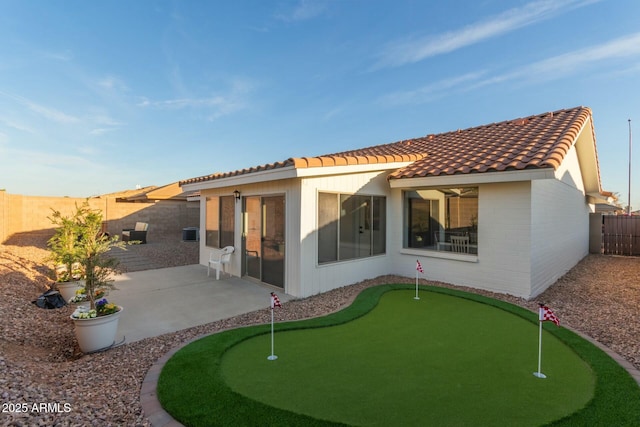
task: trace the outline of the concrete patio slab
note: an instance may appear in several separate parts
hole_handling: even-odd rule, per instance
[[[226,276],[217,282],[214,275],[208,278],[206,265],[189,265],[184,266],[141,271],[122,274],[115,277],[115,290],[110,293],[109,300],[125,307],[119,321],[116,343],[124,342],[128,343],[208,323],[265,308],[270,307],[270,292],[276,292],[281,301],[285,302],[293,298],[276,288],[235,277]]]

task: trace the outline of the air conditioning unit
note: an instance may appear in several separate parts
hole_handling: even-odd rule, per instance
[[[182,235],[182,240],[185,241],[199,241],[199,228],[197,227],[185,227],[187,228],[183,228]]]

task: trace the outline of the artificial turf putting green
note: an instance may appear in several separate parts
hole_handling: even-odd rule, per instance
[[[371,312],[351,322],[328,328],[279,332],[275,338],[278,360],[266,360],[270,350],[270,335],[263,335],[247,340],[233,347],[224,355],[221,366],[223,379],[234,391],[268,405],[322,419],[354,425],[497,425],[537,426],[570,414],[585,406],[593,396],[594,378],[588,365],[569,348],[552,335],[543,334],[544,365],[542,370],[548,379],[539,379],[531,374],[537,369],[538,327],[522,318],[486,305],[442,294],[424,293],[420,300],[414,300],[412,290],[387,292]]]
[[[158,381],[158,397],[164,409],[186,426],[241,425],[281,426],[378,425],[540,425],[567,426],[581,425],[634,426],[640,418],[640,389],[631,376],[603,351],[566,329],[545,322],[542,372],[548,375],[547,379],[537,379],[531,374],[537,367],[537,314],[511,304],[477,295],[439,287],[421,286],[421,300],[415,302],[412,285],[385,285],[366,289],[344,310],[327,316],[301,321],[275,324],[277,361],[265,360],[270,351],[269,325],[234,329],[204,337],[180,349],[165,365]],[[368,327],[364,322],[377,319],[377,327]],[[348,339],[352,330],[360,330],[355,338]],[[536,418],[521,415],[529,410]],[[513,419],[504,418],[506,413],[512,413]],[[514,405],[524,405],[514,412]]]

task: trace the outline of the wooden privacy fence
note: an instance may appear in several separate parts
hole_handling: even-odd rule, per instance
[[[628,216],[604,215],[602,218],[602,253],[612,255],[617,255],[640,256],[640,216]]]

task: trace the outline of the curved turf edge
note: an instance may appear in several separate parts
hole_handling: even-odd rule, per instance
[[[227,386],[221,375],[220,366],[223,354],[230,348],[247,339],[270,332],[270,324],[235,329],[207,336],[184,347],[171,357],[162,370],[158,383],[158,397],[164,409],[186,426],[239,425],[318,426],[338,426],[342,424],[317,419],[266,405],[234,392]],[[582,410],[549,424],[554,427],[581,425],[632,426],[637,424],[640,417],[640,388],[627,371],[599,348],[567,329],[545,324],[544,329],[562,341],[591,366],[596,378],[594,397]],[[408,284],[389,284],[367,288],[360,293],[351,305],[340,311],[322,317],[293,322],[277,323],[273,329],[280,331],[327,327],[345,323],[362,316],[374,308],[383,294],[391,290],[416,288]],[[420,289],[449,295],[489,305],[514,314],[537,325],[538,315],[526,309],[506,302],[454,289],[420,285]],[[188,375],[196,371],[197,375]]]

